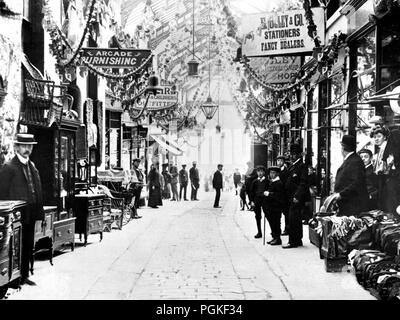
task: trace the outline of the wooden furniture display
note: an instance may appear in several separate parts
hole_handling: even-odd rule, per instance
[[[100,233],[100,242],[103,237],[103,201],[104,195],[98,194],[79,194],[75,195],[74,206],[74,214],[76,218],[75,229],[75,233],[79,233],[81,240],[81,235],[84,234],[84,245],[86,246],[87,242],[87,238],[89,234]]]
[[[60,249],[65,245],[71,246],[72,251],[74,247],[75,219],[72,212],[74,195],[74,187],[76,171],[76,131],[79,126],[79,123],[63,119],[59,127],[44,128],[32,125],[28,126],[28,131],[33,134],[38,142],[34,149],[31,157],[37,168],[41,178],[44,198],[44,202],[50,206],[55,206],[53,227],[52,231],[53,245],[53,251]],[[37,225],[38,234],[40,233],[40,226]]]
[[[111,196],[106,196],[103,200],[103,215],[104,219],[103,220],[108,222],[109,223],[110,223],[111,230],[114,226],[120,230],[121,230],[123,225],[124,203],[124,199],[122,198],[118,198]],[[107,217],[108,215],[110,218],[109,220]],[[110,220],[109,222],[107,221]]]
[[[53,237],[54,219],[57,214],[57,206],[44,206],[43,209],[44,209],[45,217],[44,221],[36,221],[35,227],[34,242],[34,251],[31,258],[30,262],[31,266],[30,271],[33,275],[34,265],[34,254],[42,250],[47,250],[49,253],[49,260],[51,265],[53,265]]]
[[[6,294],[9,284],[15,280],[19,280],[20,276],[22,249],[21,251],[22,239],[22,233],[21,216],[23,213],[24,208],[26,204],[24,201],[0,201],[0,299]]]

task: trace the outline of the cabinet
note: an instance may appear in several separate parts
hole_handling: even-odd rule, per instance
[[[75,219],[73,215],[74,188],[76,171],[76,132],[79,127],[79,122],[69,121],[64,119],[59,127],[53,126],[49,128],[34,126],[29,126],[28,131],[34,135],[38,143],[33,150],[31,157],[39,172],[41,179],[43,191],[44,202],[53,208],[48,209],[54,213],[53,218],[52,230],[49,229],[49,223],[46,222],[46,230],[41,230],[39,223],[36,228],[38,238],[42,237],[41,231],[45,232],[48,237],[51,233],[52,241],[52,251],[59,249],[64,245],[70,245],[72,250],[74,249]]]
[[[45,217],[44,221],[36,221],[35,225],[34,242],[34,251],[31,258],[30,262],[31,266],[30,270],[33,275],[34,263],[34,257],[35,253],[41,250],[48,250],[50,263],[52,266],[53,264],[52,260],[53,256],[53,235],[54,219],[57,214],[57,206],[44,206],[43,209],[44,209]]]
[[[20,278],[21,258],[22,231],[21,218],[26,203],[22,201],[0,201],[0,299],[6,294],[9,283],[19,278]]]
[[[75,233],[79,233],[81,239],[81,235],[84,234],[84,245],[88,244],[87,243],[87,238],[89,234],[100,233],[100,242],[103,237],[103,201],[104,195],[88,194],[80,194],[75,196],[74,207],[74,214],[76,218],[75,229]]]

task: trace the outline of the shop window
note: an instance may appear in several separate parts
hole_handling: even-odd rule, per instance
[[[394,81],[400,78],[400,57],[399,53],[400,43],[400,22],[397,15],[393,14],[392,18],[386,20],[384,25],[382,26],[382,30],[380,42],[381,47],[380,72],[380,87],[382,88],[387,86]],[[397,83],[395,86],[399,84]]]
[[[359,42],[357,50],[357,74],[359,75],[357,79],[358,89],[357,102],[363,102],[367,96],[368,97],[372,95],[376,92],[376,32],[375,30],[364,36]],[[369,108],[368,105],[362,104],[357,106],[357,129],[367,136],[366,128],[367,130],[369,120],[375,113],[373,108]]]

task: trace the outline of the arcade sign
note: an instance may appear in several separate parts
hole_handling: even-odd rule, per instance
[[[140,66],[151,54],[151,50],[127,49],[98,48],[82,48],[82,53],[81,58],[80,65],[84,65],[83,61],[95,67],[110,68],[136,68]]]
[[[306,19],[304,10],[289,10],[285,12],[269,12],[257,14],[252,14],[243,16],[242,21],[243,31],[245,35],[242,48],[243,55],[250,57],[256,57],[276,55],[289,55],[312,52],[315,45],[313,39],[308,36],[308,24]],[[317,28],[317,33],[322,45],[324,45],[325,33],[325,24],[324,9],[319,7],[317,8],[312,8],[314,22]]]

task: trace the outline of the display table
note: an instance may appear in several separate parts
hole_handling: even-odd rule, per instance
[[[103,237],[103,201],[104,195],[100,194],[80,194],[75,196],[74,205],[74,214],[76,218],[75,227],[75,233],[79,233],[81,240],[81,235],[84,234],[84,245],[86,246],[87,242],[87,238],[89,234],[100,233],[100,242]]]
[[[21,248],[22,240],[22,233],[21,216],[23,213],[24,208],[26,204],[24,201],[0,201],[0,299],[4,296],[8,290],[8,286],[11,282],[20,278],[21,260],[21,256],[22,252]]]

